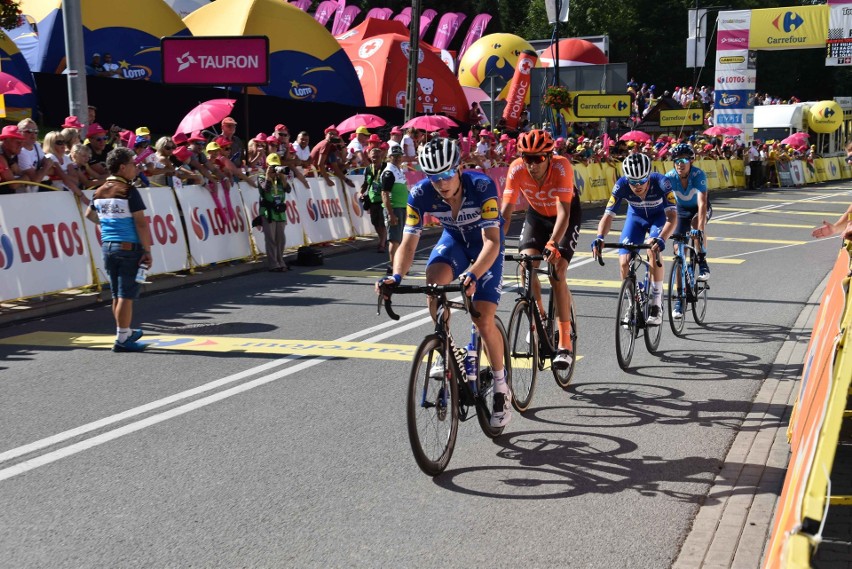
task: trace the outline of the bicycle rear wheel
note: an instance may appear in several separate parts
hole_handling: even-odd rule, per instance
[[[635,285],[633,278],[627,277],[622,283],[617,307],[615,340],[617,360],[621,369],[627,370],[631,361],[635,344],[637,328],[636,311],[634,307]]]
[[[705,320],[708,303],[708,287],[705,282],[697,281],[695,284],[695,301],[692,306],[692,311],[695,322],[699,325],[703,325]]]
[[[551,370],[558,385],[564,389],[568,389],[573,376],[578,354],[577,347],[577,327],[575,315],[574,301],[572,301],[570,312],[571,334],[571,343],[573,354],[572,362],[568,368],[561,370],[557,369],[551,365]],[[558,346],[559,336],[558,327],[554,335],[554,346]]]
[[[491,366],[482,366],[482,351],[483,342],[480,342],[477,355],[480,367],[477,379],[476,413],[481,428],[486,436],[494,438],[500,435],[505,427],[492,427],[490,422],[494,401],[494,383]],[[510,350],[505,328],[499,318],[495,316],[495,324],[501,335],[503,346],[503,359],[506,381],[511,391],[513,383],[513,372],[510,359]]]
[[[531,310],[534,309],[527,300],[519,300],[516,304],[511,315],[508,334],[508,342],[510,349],[510,356],[512,363],[512,380],[511,387],[513,394],[512,403],[516,410],[523,412],[527,410],[532,400],[537,378],[539,358],[538,345],[538,337]]]
[[[675,336],[682,337],[685,324],[685,315],[684,313],[686,309],[683,292],[683,280],[682,271],[683,263],[680,257],[676,255],[671,271],[667,298],[668,300],[667,304],[670,326],[672,331]],[[673,315],[674,304],[680,300],[681,310],[681,318],[675,319]],[[681,284],[678,284],[678,276],[681,275]]]
[[[439,356],[443,357],[443,343],[437,335],[430,335],[425,338],[416,351],[411,371],[407,401],[407,424],[410,443],[416,462],[424,473],[434,476],[442,472],[448,464],[452,455],[458,430],[459,419],[458,410],[459,403],[457,370],[451,358],[444,358],[445,366],[444,378],[438,379],[430,378],[430,371],[433,364]]]

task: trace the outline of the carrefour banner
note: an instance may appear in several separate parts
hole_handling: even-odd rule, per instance
[[[28,297],[93,284],[89,252],[85,242],[85,235],[75,198],[71,192],[45,192],[2,196],[3,206],[0,210],[0,300]]]
[[[833,4],[829,6],[829,24],[827,42],[827,51],[826,66],[839,66],[852,65],[852,4],[845,3],[843,4]]]
[[[827,5],[816,5],[761,9],[752,11],[749,44],[749,49],[778,49],[823,48],[826,44],[827,38],[829,10]]]

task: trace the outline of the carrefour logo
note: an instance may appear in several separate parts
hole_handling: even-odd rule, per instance
[[[580,174],[578,170],[574,170],[574,182],[575,190],[581,195],[584,189],[585,185],[585,180]]]
[[[14,250],[12,241],[8,235],[4,234],[0,234],[0,267],[4,270],[9,269],[12,265],[14,261]]]
[[[623,111],[623,110],[627,109],[628,105],[623,101],[619,101],[613,105],[613,109],[614,108],[619,111]]]
[[[796,30],[802,26],[805,20],[798,14],[796,12],[788,11],[774,19],[772,23],[775,28],[786,33],[790,33]]]
[[[828,107],[827,107],[820,109],[816,114],[820,117],[825,119],[829,119],[831,117],[835,114],[835,112],[832,108]]]
[[[192,212],[191,219],[191,224],[193,231],[200,241],[206,241],[210,234],[210,225],[206,216],[199,212],[199,208],[195,207]]]
[[[837,168],[834,162],[829,162],[829,165],[832,176],[835,176],[837,173]]]
[[[722,162],[722,166],[723,176],[727,179],[731,178],[730,177],[730,175],[729,171],[724,162]]]

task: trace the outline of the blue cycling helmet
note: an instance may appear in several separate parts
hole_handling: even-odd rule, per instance
[[[686,157],[690,159],[690,160],[694,159],[695,154],[692,148],[689,144],[685,143],[679,143],[672,148],[671,153],[672,158]]]

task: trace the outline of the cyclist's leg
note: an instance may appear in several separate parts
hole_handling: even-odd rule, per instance
[[[545,224],[546,219],[539,215],[532,208],[528,208],[519,240],[518,247],[520,253],[531,255],[540,255],[550,235],[550,230]],[[546,313],[541,296],[541,286],[538,278],[533,278],[531,282],[531,289],[537,304],[539,312],[543,318]],[[533,267],[537,269],[540,265],[540,261],[533,262]]]
[[[632,209],[628,209],[627,216],[619,239],[621,243],[627,243],[640,244],[644,242],[645,236],[650,226],[648,221],[633,213]],[[630,257],[630,252],[626,249],[618,249],[619,255],[621,278],[622,280],[627,277]]]
[[[663,266],[659,266],[652,260],[650,269],[652,277],[651,288],[650,292],[653,306],[662,307],[662,301],[663,282],[665,274],[662,253],[658,253],[660,264]],[[666,217],[664,212],[660,212],[649,221],[650,225],[648,232],[648,237],[658,237],[662,229],[666,222]]]
[[[426,280],[427,284],[447,285],[451,282],[467,267],[469,263],[463,247],[459,245],[449,232],[444,231],[431,253],[426,268]],[[433,321],[436,317],[435,310],[435,300],[430,298],[429,306]],[[445,316],[449,320],[449,310]]]
[[[573,350],[571,343],[571,322],[570,318],[573,299],[566,281],[568,267],[573,256],[579,237],[582,216],[579,198],[575,196],[571,205],[568,229],[558,245],[561,257],[555,265],[555,274],[551,281],[559,322],[559,348]]]

